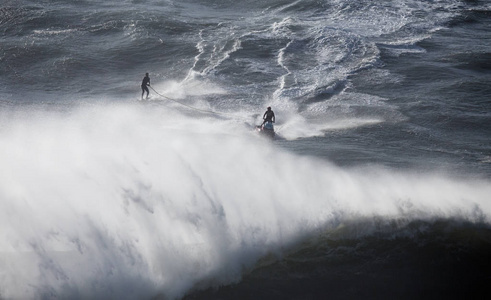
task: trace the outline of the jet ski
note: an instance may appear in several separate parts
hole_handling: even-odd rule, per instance
[[[260,134],[268,137],[273,138],[275,137],[275,133],[273,123],[268,121],[262,125],[260,125],[256,126],[256,131]]]

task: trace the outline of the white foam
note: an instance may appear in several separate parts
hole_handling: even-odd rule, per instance
[[[472,221],[491,222],[490,181],[459,181],[441,175],[407,174],[374,168],[362,170],[343,170],[325,161],[290,154],[259,138],[230,120],[188,117],[166,107],[134,105],[94,106],[65,113],[39,111],[2,114],[0,136],[0,229],[0,289],[2,297],[19,299],[51,297],[68,298],[112,298],[123,299],[150,298],[159,294],[169,298],[180,297],[197,283],[220,284],[239,280],[242,271],[268,252],[276,252],[305,235],[357,217],[410,218],[460,217]]]

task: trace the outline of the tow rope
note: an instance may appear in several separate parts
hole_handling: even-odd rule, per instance
[[[172,101],[189,108],[195,110],[207,113],[210,113],[220,115],[225,115],[222,113],[216,112],[209,110],[200,109],[186,104],[182,102],[172,98],[166,96],[161,94],[155,90],[152,86],[149,86],[155,93],[161,97],[166,99]]]
[[[186,104],[182,102],[172,98],[166,96],[158,92],[151,86],[149,86],[155,93],[161,97],[166,99],[177,103],[186,107],[197,111],[201,111],[201,112],[214,114],[224,116],[232,117],[233,116],[229,115],[222,113],[217,112],[209,110],[200,109]],[[274,130],[276,133],[280,131],[280,129],[284,126],[279,126],[279,128]]]

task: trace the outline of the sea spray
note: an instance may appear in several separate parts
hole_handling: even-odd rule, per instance
[[[2,169],[0,184],[0,248],[1,254],[0,295],[5,298],[142,298],[160,295],[171,298],[180,298],[197,284],[218,285],[239,281],[243,272],[268,253],[279,253],[308,235],[361,218],[372,218],[413,220],[443,218],[460,218],[473,222],[490,222],[491,210],[489,199],[491,187],[488,181],[452,179],[445,175],[390,171],[379,167],[343,169],[328,162],[292,154],[257,136],[241,123],[199,115],[189,117],[162,105],[125,104],[121,105],[98,105],[61,111],[38,108],[2,115],[1,145],[0,154]]]

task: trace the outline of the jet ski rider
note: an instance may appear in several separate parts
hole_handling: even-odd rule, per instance
[[[263,120],[264,120],[262,124],[263,125],[268,122],[270,122],[274,123],[275,121],[275,115],[273,111],[272,112],[271,107],[267,107],[267,111],[265,112],[263,116]]]

